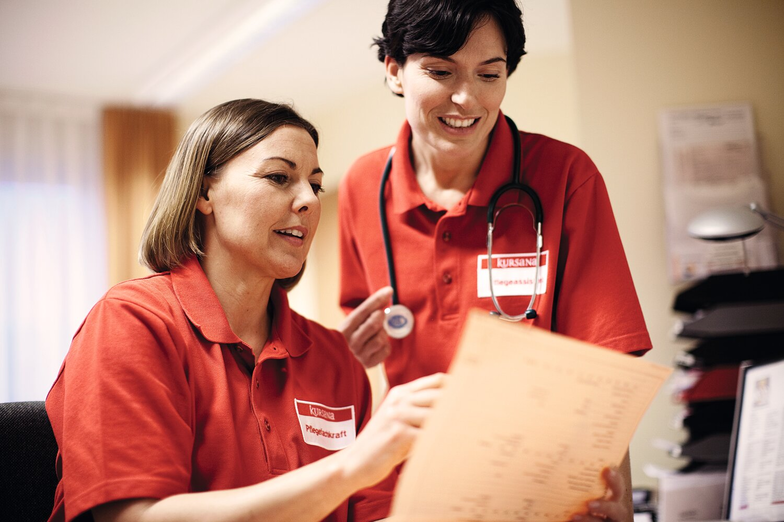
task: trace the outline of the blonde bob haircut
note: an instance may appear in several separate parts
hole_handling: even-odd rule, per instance
[[[168,271],[180,265],[191,256],[203,256],[203,220],[197,215],[196,206],[202,190],[204,178],[218,176],[222,167],[233,158],[254,146],[282,126],[287,125],[299,127],[307,131],[318,147],[318,134],[313,125],[299,115],[291,106],[272,103],[256,99],[240,99],[224,103],[209,110],[194,121],[180,142],[168,166],[160,189],[142,235],[139,257],[141,263],[156,272]],[[300,280],[305,264],[296,276],[277,281],[283,288],[290,289]]]

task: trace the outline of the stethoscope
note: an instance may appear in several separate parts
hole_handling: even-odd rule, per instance
[[[490,293],[495,310],[489,313],[507,321],[516,322],[526,319],[533,319],[538,316],[534,306],[538,289],[541,255],[543,240],[542,232],[543,212],[540,200],[536,192],[521,181],[521,147],[518,129],[512,119],[505,116],[513,137],[514,149],[512,181],[498,189],[493,195],[489,203],[487,217],[487,231],[488,271]],[[512,190],[521,191],[528,195],[534,205],[534,227],[536,231],[536,259],[535,274],[531,299],[525,312],[519,315],[511,315],[504,312],[495,296],[492,272],[492,258],[493,232],[499,215],[509,207],[518,206],[525,208],[521,203],[513,203],[496,210],[497,203],[502,196]],[[384,329],[390,337],[398,339],[406,337],[413,330],[414,318],[410,309],[399,302],[394,263],[390,240],[386,210],[385,189],[391,169],[392,161],[395,151],[394,146],[391,150],[382,175],[379,197],[379,202],[382,233],[389,275],[389,282],[393,290],[391,306],[385,309]]]

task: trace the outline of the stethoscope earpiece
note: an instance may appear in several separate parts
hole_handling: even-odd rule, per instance
[[[511,322],[516,322],[523,318],[530,320],[534,320],[537,316],[537,312],[533,309],[529,308],[524,312],[523,316],[516,318],[513,316],[509,316],[498,311],[494,310],[489,312],[489,315],[500,318],[500,319]]]

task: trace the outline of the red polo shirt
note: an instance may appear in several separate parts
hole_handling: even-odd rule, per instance
[[[94,507],[114,500],[136,498],[163,498],[174,494],[236,488],[257,483],[313,462],[350,443],[370,418],[371,396],[364,370],[354,359],[341,335],[302,317],[289,309],[285,292],[275,285],[271,298],[273,321],[271,335],[256,364],[251,350],[234,333],[198,261],[194,257],[177,269],[115,285],[93,308],[75,336],[58,377],[46,400],[46,407],[60,449],[57,462],[59,481],[51,521],[71,520]],[[361,491],[342,505],[327,518],[334,521],[379,519],[387,515],[393,482],[388,479],[372,490]]]
[[[414,331],[403,340],[392,340],[392,351],[385,363],[391,386],[449,368],[469,308],[494,309],[488,290],[486,263],[487,208],[494,191],[511,180],[513,148],[511,129],[500,114],[476,182],[457,205],[449,211],[428,200],[419,187],[410,159],[411,127],[405,122],[398,137],[385,199],[400,302],[410,307],[415,317]],[[543,205],[543,268],[535,307],[539,317],[520,325],[534,325],[623,352],[647,350],[651,345],[603,180],[589,156],[577,148],[541,135],[519,132],[522,145],[523,182],[536,191]],[[359,157],[340,184],[339,203],[341,270],[341,306],[349,312],[377,289],[389,284],[378,206],[380,182],[390,146]],[[533,270],[514,270],[534,258],[536,240],[532,215],[516,206],[500,215],[494,236],[493,254],[511,254],[494,261],[493,276],[502,278],[495,291],[516,294],[498,298],[505,312],[518,315],[526,309],[532,292],[525,282]],[[517,198],[510,193],[501,203]],[[518,200],[532,209],[526,198]]]

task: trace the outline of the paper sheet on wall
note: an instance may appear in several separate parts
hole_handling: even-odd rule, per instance
[[[665,109],[659,114],[659,130],[662,156],[663,184],[667,230],[668,267],[670,278],[673,283],[705,277],[713,273],[743,269],[744,265],[751,269],[770,268],[777,266],[777,258],[774,233],[769,229],[746,241],[708,242],[688,237],[687,223],[700,213],[713,208],[757,202],[764,208],[768,208],[766,185],[761,174],[751,105],[747,103],[736,103]]]
[[[568,520],[572,513],[583,511],[586,501],[602,496],[606,487],[600,477],[603,467],[620,465],[638,422],[672,369],[536,328],[507,323],[476,310],[470,313],[444,392],[415,445],[398,484],[392,510],[393,520],[418,521],[553,521]]]

